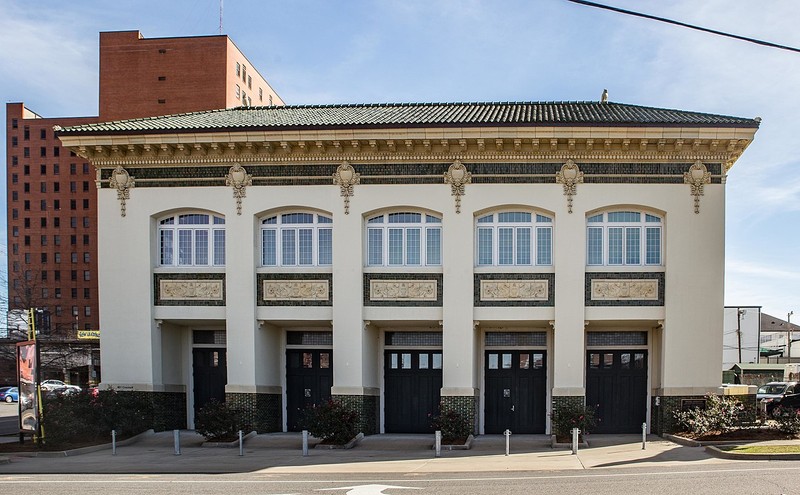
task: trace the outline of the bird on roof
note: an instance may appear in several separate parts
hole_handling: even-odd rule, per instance
[[[607,89],[604,89],[602,94],[601,96],[600,103],[604,103],[602,104],[608,103],[608,93]]]

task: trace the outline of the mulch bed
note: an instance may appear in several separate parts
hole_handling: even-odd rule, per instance
[[[110,443],[110,440],[102,440],[81,442],[68,445],[60,445],[46,444],[41,446],[34,442],[30,439],[26,438],[25,442],[21,444],[18,442],[0,443],[0,454],[4,453],[27,452],[49,452],[69,450],[79,448]]]

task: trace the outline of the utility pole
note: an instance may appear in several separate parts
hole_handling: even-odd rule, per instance
[[[737,314],[737,326],[738,348],[738,362],[742,364],[742,338],[741,323],[742,317],[746,314],[746,310],[738,307]]]
[[[791,357],[792,337],[791,315],[792,316],[793,315],[793,311],[790,311],[787,315],[787,323],[788,329],[787,356],[790,360]]]

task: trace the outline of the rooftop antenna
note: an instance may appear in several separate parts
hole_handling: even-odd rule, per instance
[[[223,4],[224,0],[220,0],[219,3],[219,35],[223,34]]]

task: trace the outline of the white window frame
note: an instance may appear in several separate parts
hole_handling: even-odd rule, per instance
[[[261,267],[298,267],[331,266],[333,259],[332,246],[333,224],[331,215],[313,211],[293,210],[271,214],[261,219],[260,231]],[[311,263],[301,263],[301,231],[310,231],[311,237]],[[329,254],[330,262],[320,259],[320,234],[329,230],[331,247]],[[294,262],[288,262],[284,256],[284,239],[289,240],[288,234],[292,234]],[[274,243],[274,263],[268,258],[265,245],[266,237],[265,232],[272,232]],[[311,222],[298,222],[294,221],[293,215],[311,216]]]
[[[586,260],[587,266],[664,266],[664,220],[663,216],[644,210],[609,210],[592,214],[587,216],[586,225]],[[600,263],[593,260],[590,251],[590,230],[600,231],[602,243],[602,259]],[[658,262],[648,262],[648,236],[651,231],[658,231]],[[621,234],[621,261],[611,260],[610,235],[616,235]],[[638,262],[631,259],[633,255],[629,244],[630,236],[635,232],[638,237]],[[639,214],[639,220],[609,220],[609,214]]]
[[[476,267],[553,266],[554,253],[553,246],[554,220],[552,216],[533,210],[515,209],[513,210],[501,210],[485,213],[476,217],[475,222],[474,235],[475,257],[474,262]],[[500,243],[501,237],[509,228],[512,232],[511,262],[501,262]],[[538,259],[539,231],[549,231],[549,262]],[[520,260],[519,233],[522,229],[529,229],[529,248],[523,252],[528,255],[528,260]],[[491,233],[491,262],[482,259],[481,239],[487,233]],[[501,220],[501,216],[520,214],[530,215],[530,221],[524,220]]]
[[[189,211],[163,217],[158,220],[157,239],[159,250],[159,266],[168,267],[225,267],[225,221],[224,217],[210,213]],[[190,262],[182,262],[180,238],[188,234],[190,238],[191,247]],[[200,241],[198,234],[205,234],[206,260],[204,264],[197,261],[197,248]],[[165,248],[164,243],[165,233],[170,233],[171,237],[170,262],[165,262]],[[216,248],[216,239],[220,234],[222,238],[221,254]],[[205,216],[206,223],[185,223],[191,220],[198,220]],[[216,259],[219,256],[223,257],[221,261]]]
[[[412,267],[441,266],[443,234],[442,225],[442,219],[438,216],[422,211],[405,210],[388,212],[368,217],[365,221],[365,266],[370,267]],[[409,240],[414,238],[408,234],[414,230],[419,230],[419,248],[416,252],[419,258],[418,263],[413,260],[409,260]],[[398,233],[400,237],[400,252],[402,260],[398,263],[396,257],[390,258],[390,244],[396,247]],[[438,236],[439,250],[430,257],[428,251],[428,242]],[[373,252],[378,252],[373,244],[379,237],[381,242],[380,248],[381,258],[379,264],[372,256]],[[406,215],[419,216],[419,221],[404,219],[399,215]]]

